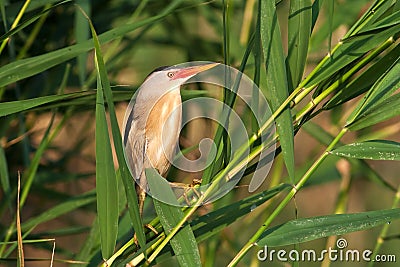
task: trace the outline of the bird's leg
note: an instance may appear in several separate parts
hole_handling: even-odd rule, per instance
[[[146,194],[145,190],[144,190],[138,185],[136,185],[136,189],[138,198],[139,212],[140,217],[143,218],[144,202],[145,202]],[[153,232],[154,232],[157,236],[158,232],[153,226],[149,224],[145,224],[144,227],[147,228]],[[134,235],[134,241],[136,245],[137,246],[138,246],[138,242],[136,232]]]
[[[138,185],[136,185],[136,189],[138,201],[139,209],[139,214],[142,219],[143,215],[144,203],[146,196],[146,192]],[[139,246],[136,233],[135,231],[134,238],[134,242],[137,247]]]
[[[143,214],[143,213],[145,198],[146,198],[146,194],[145,190],[144,190],[139,186],[138,185],[136,189],[137,191],[138,198],[139,210],[139,214],[141,218]]]

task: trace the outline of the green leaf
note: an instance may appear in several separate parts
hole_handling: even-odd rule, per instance
[[[1,188],[4,194],[4,196],[8,196],[11,192],[8,168],[7,162],[7,158],[6,158],[4,149],[0,144],[0,182]],[[1,200],[4,201],[4,200],[5,199]]]
[[[72,93],[46,96],[15,101],[0,103],[0,116],[5,116],[21,112],[25,112],[31,110],[47,110],[56,107],[65,107],[78,106],[87,108],[95,105],[96,92],[94,91],[84,91]],[[112,91],[112,97],[114,102],[130,100],[135,90],[136,89],[130,88],[129,91]],[[184,100],[207,95],[206,91],[194,90],[181,90],[182,98]]]
[[[98,234],[100,230],[99,227],[99,220],[96,218],[93,222],[91,226],[89,234],[84,243],[80,248],[79,252],[75,255],[74,259],[79,261],[87,261],[96,255],[97,252],[100,251],[101,243],[100,239],[99,234]],[[78,263],[77,264],[73,264],[70,266],[77,267],[82,267],[82,265]]]
[[[389,2],[391,1],[386,1],[385,6],[381,6],[374,11],[370,13],[366,12],[368,22],[363,23],[362,27],[357,30],[359,30],[357,33],[349,35],[351,40],[355,37],[373,33],[378,33],[378,32],[393,26],[397,26],[400,22],[399,17],[399,11],[394,9],[392,15],[386,11],[394,4]],[[384,13],[390,14],[387,16],[385,16]],[[346,40],[349,38],[344,38]],[[370,15],[369,17],[368,19],[368,15]]]
[[[381,44],[390,38],[394,35],[399,31],[398,27],[391,27],[378,33],[371,34],[364,36],[359,37],[353,40],[349,38],[349,40],[339,44],[335,49],[333,49],[329,59],[317,70],[313,76],[304,86],[307,87],[312,87],[318,84],[327,78],[331,76],[341,69],[347,66],[348,67],[350,63],[355,62],[365,54]]]
[[[324,109],[330,109],[336,106],[344,103],[354,98],[367,91],[385,71],[389,69],[393,64],[400,56],[400,44],[395,47],[362,73],[349,83],[345,83],[344,87],[339,89],[339,91],[324,105]]]
[[[314,28],[320,12],[323,2],[323,0],[315,0],[312,5],[312,32]]]
[[[201,216],[190,222],[190,224],[196,237],[197,243],[204,241],[217,234],[243,216],[250,213],[267,201],[282,192],[293,187],[288,184],[281,184],[277,186],[265,191],[258,193],[236,202],[228,205],[202,216]],[[167,246],[156,259],[158,264],[172,256],[170,252],[171,248]]]
[[[388,210],[383,210],[350,214],[342,214],[322,216],[293,220],[283,224],[279,225],[267,230],[256,243],[257,246],[265,246],[272,247],[288,245],[300,243],[334,235],[339,235],[369,229],[392,221],[400,218],[400,209],[390,209]]]
[[[27,19],[6,33],[1,36],[0,37],[0,42],[10,37],[20,31],[34,22],[47,13],[53,9],[57,7],[65,4],[69,2],[73,2],[70,0],[66,0],[58,3],[57,3],[49,8],[46,8],[42,11],[41,12],[34,15],[28,19]],[[34,8],[36,8],[40,7],[33,4],[28,5],[26,12],[27,11],[29,11],[33,6],[37,6]],[[46,1],[48,2],[43,4],[50,4],[52,1]],[[17,12],[19,12],[21,7],[19,7]],[[55,2],[57,1],[52,0]]]
[[[119,214],[117,184],[111,147],[110,137],[108,133],[108,128],[103,93],[104,65],[98,63],[102,61],[99,43],[94,28],[91,26],[95,49],[95,60],[97,72],[98,70],[96,108],[96,131],[95,135],[96,155],[96,182],[97,204],[97,210],[100,229],[101,249],[103,259],[107,259],[113,255],[114,249],[116,243],[118,228],[118,220]]]
[[[93,48],[93,40],[88,40],[79,44],[73,45],[38,56],[28,58],[15,61],[1,67],[0,68],[0,87],[4,86],[39,73],[88,51]],[[157,15],[141,21],[122,25],[99,35],[99,42],[104,43],[111,41],[139,28],[153,23],[163,18],[171,13],[179,5],[182,0],[176,0],[169,5],[161,12]]]
[[[52,220],[70,212],[78,209],[88,204],[95,202],[95,196],[92,191],[75,197],[73,197],[66,201],[54,207],[47,210],[43,213],[35,217],[33,217],[21,224],[21,231],[27,234],[33,230],[38,225]],[[9,251],[2,255],[8,255],[14,250],[17,244],[9,246],[8,250]],[[17,229],[12,228],[13,234]]]
[[[373,86],[369,91],[359,103],[356,109],[352,113],[347,120],[347,126],[352,123],[357,122],[357,120],[373,107],[384,101],[394,92],[400,87],[400,56],[387,71],[377,80]]]
[[[332,35],[333,35],[334,27],[333,23],[334,11],[335,5],[334,0],[328,0],[327,10],[328,16],[327,20],[328,20],[327,24],[328,24],[329,31],[328,44],[328,52],[331,53]]]
[[[197,242],[200,242],[206,240],[212,236],[216,234],[225,228],[233,223],[241,217],[247,214],[249,214],[258,207],[281,192],[291,188],[290,184],[281,184],[277,186],[270,189],[253,195],[237,202],[233,203],[214,211],[200,217],[192,221],[191,224],[193,230],[196,236]]]
[[[353,36],[355,35],[366,28],[375,23],[380,19],[384,18],[386,13],[387,14],[388,14],[388,10],[394,6],[396,1],[395,1],[376,0],[362,16],[351,28],[348,32],[345,37]]]
[[[64,115],[63,119],[52,129],[55,116],[55,111],[53,113],[48,126],[40,143],[30,163],[28,170],[23,174],[24,185],[21,193],[21,197],[20,201],[21,209],[25,203],[33,183],[37,176],[36,174],[40,164],[42,156],[43,156],[46,150],[57,135],[60,131],[65,122],[67,115]]]
[[[400,143],[395,142],[391,141],[381,140],[373,140],[357,143],[353,143],[348,145],[342,146],[330,152],[338,156],[345,157],[362,159],[381,160],[400,160]]]
[[[357,159],[353,159],[349,158],[348,160],[353,166],[354,170],[361,172],[363,176],[367,178],[374,183],[387,189],[393,192],[397,192],[397,189],[389,183],[373,169],[363,160]],[[303,129],[321,143],[327,146],[331,143],[334,138],[321,127],[318,125],[311,122],[307,122],[307,123],[303,125]],[[325,179],[323,177],[329,178],[325,174],[317,179],[310,179],[312,183],[319,182]],[[302,171],[301,169],[295,173],[301,173],[299,174],[305,173],[306,170]],[[332,157],[325,159],[325,161],[323,162],[330,161]],[[317,174],[321,168],[320,166],[316,171]],[[332,178],[332,174],[329,174],[330,178]],[[342,144],[339,142],[341,146]]]
[[[0,103],[0,116],[4,116],[24,111],[39,107],[39,106],[64,100],[70,102],[70,100],[81,97],[95,94],[92,92],[80,92],[76,93],[73,93],[58,95],[45,96],[41,97],[15,101]]]
[[[265,191],[258,193],[236,202],[225,206],[219,209],[197,218],[190,222],[190,224],[195,235],[197,243],[207,240],[219,233],[224,229],[245,215],[249,214],[267,201],[280,193],[292,188],[292,186],[288,184],[281,184],[277,186]],[[170,249],[169,251],[167,246],[156,259],[157,263],[161,263],[167,257],[171,256]]]
[[[6,20],[5,3],[4,1],[1,1],[0,4],[1,20],[4,21]]]
[[[363,35],[371,33],[378,32],[384,29],[386,29],[390,27],[397,26],[400,24],[400,11],[398,11],[384,18],[385,19],[380,20],[376,23],[373,24],[359,32],[357,35]]]
[[[93,26],[90,21],[90,25],[96,51],[95,57],[97,62],[96,66],[99,76],[98,84],[104,87],[104,93],[109,110],[110,116],[111,128],[114,144],[115,151],[116,153],[122,180],[124,185],[126,196],[128,203],[128,207],[134,229],[139,243],[141,247],[144,247],[146,240],[144,232],[143,225],[139,210],[137,195],[134,186],[133,179],[128,168],[125,158],[123,149],[121,133],[117,119],[110,84],[100,48],[100,43]],[[118,213],[118,206],[114,206],[117,210],[113,212]],[[118,215],[115,220],[117,221],[113,223],[118,223]],[[116,200],[118,205],[118,199],[115,195]],[[115,183],[115,192],[117,187]],[[116,237],[116,233],[114,233]]]
[[[68,200],[59,204],[58,205],[47,210],[43,213],[35,217],[30,218],[21,224],[22,232],[26,232],[30,231],[38,225],[47,222],[70,212],[78,209],[84,206],[95,202],[95,196],[94,192],[90,192],[81,195],[72,197]]]
[[[374,125],[378,123],[400,115],[400,94],[397,94],[390,97],[383,102],[373,107],[362,115],[359,116],[354,122],[347,126],[350,130],[354,131],[358,130]]]
[[[75,13],[75,39],[78,44],[88,40],[90,31],[89,28],[89,24],[87,20],[79,8],[76,8]],[[83,53],[78,55],[77,59],[78,73],[80,85],[84,84],[86,76],[87,64],[87,53]],[[77,0],[76,3],[88,16],[90,16],[91,8],[91,2],[84,0]]]
[[[174,194],[170,186],[166,180],[158,174],[157,170],[151,169],[146,169],[146,176],[150,190],[155,208],[165,232],[167,235],[174,227],[174,226],[180,222],[184,215]],[[180,266],[201,266],[201,262],[196,240],[190,225],[186,225],[172,238],[170,242]],[[161,196],[165,202],[157,199],[157,196]],[[166,202],[174,204],[175,206],[165,203]]]
[[[102,255],[104,259],[108,259],[113,253],[116,241],[117,233],[118,211],[117,186],[113,160],[112,155],[110,139],[108,132],[107,122],[101,83],[98,82],[97,100],[96,109],[96,181],[97,205],[97,209],[100,228],[100,232],[102,248]]]
[[[290,1],[290,11],[288,25],[288,48],[287,63],[289,86],[291,92],[296,87],[302,79],[307,57],[309,39],[311,34],[312,12],[311,0],[297,0],[295,1]]]
[[[266,64],[266,71],[267,89],[271,92],[270,97],[271,109],[275,112],[288,96],[288,89],[285,64],[282,45],[280,30],[274,1],[260,1],[260,26],[262,46]],[[294,180],[294,134],[292,118],[290,110],[288,106],[276,119],[276,124],[279,135],[280,145],[281,145],[285,164],[291,179]]]
[[[331,33],[337,31],[341,27],[349,28],[353,25],[355,20],[360,16],[360,7],[365,6],[368,0],[364,0],[340,2],[340,4],[336,1],[331,1],[315,0],[313,3],[312,21],[313,29],[310,45],[310,52],[316,52],[327,51],[329,41]],[[335,12],[333,17],[331,12],[333,3]],[[318,23],[318,27],[314,26]]]
[[[5,16],[9,21],[13,21],[17,15],[24,3],[19,1],[15,2],[10,2],[0,1],[1,5],[2,5],[6,4],[7,10],[7,15]],[[26,12],[29,13],[34,10],[37,9],[42,8],[48,4],[54,4],[54,6],[58,5],[65,2],[71,2],[69,1],[64,1],[60,2],[60,0],[34,0],[36,1],[31,1],[26,9]],[[3,16],[0,20],[4,22]]]

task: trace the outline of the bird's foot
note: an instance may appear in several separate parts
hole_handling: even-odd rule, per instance
[[[193,179],[191,184],[187,184],[176,182],[170,182],[170,186],[171,185],[176,196],[180,202],[180,203],[185,202],[187,206],[190,206],[194,204],[201,196],[202,192],[196,189],[201,185],[201,179]]]
[[[198,200],[201,196],[201,192],[199,192],[196,188],[196,187],[201,185],[202,180],[200,179],[193,179],[192,183],[186,188],[184,194],[183,192],[183,196],[187,205],[189,206]],[[188,195],[191,194],[192,203],[189,200]]]

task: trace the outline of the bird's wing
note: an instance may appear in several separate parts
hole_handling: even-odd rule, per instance
[[[146,146],[145,132],[143,128],[139,126],[137,118],[135,118],[134,109],[132,109],[131,113],[128,118],[125,128],[124,133],[124,140],[125,152],[127,163],[131,171],[133,178],[137,181],[139,181],[144,169],[144,158]]]

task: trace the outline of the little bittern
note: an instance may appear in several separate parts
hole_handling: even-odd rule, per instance
[[[163,176],[166,174],[171,164],[170,160],[173,156],[178,143],[182,117],[180,88],[182,84],[192,77],[199,73],[218,65],[218,63],[209,64],[187,67],[162,67],[157,69],[150,74],[139,88],[133,104],[128,106],[126,123],[124,131],[124,142],[126,158],[132,174],[136,182],[136,189],[138,196],[140,214],[142,215],[144,202],[146,194],[148,188],[145,173],[145,168],[154,168]]]

